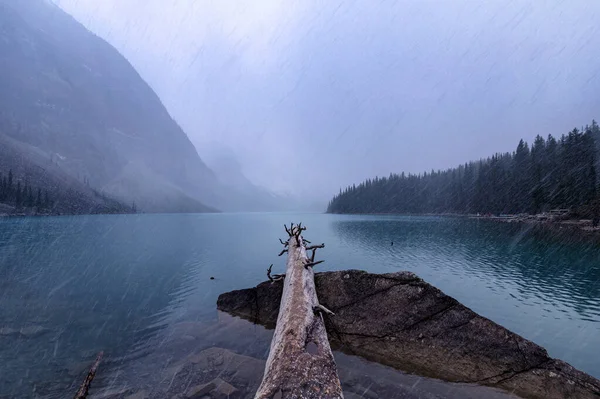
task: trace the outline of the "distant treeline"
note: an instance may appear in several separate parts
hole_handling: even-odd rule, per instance
[[[51,209],[53,205],[47,190],[42,191],[42,189],[33,187],[26,182],[22,184],[20,180],[15,181],[12,170],[10,170],[9,173],[4,175],[0,172],[0,203],[11,205],[18,209],[34,208],[39,212]]]
[[[545,139],[538,135],[531,147],[521,139],[514,153],[499,153],[489,158],[467,163],[456,168],[420,174],[392,174],[388,177],[369,179],[358,185],[354,185],[342,190],[329,202],[328,213],[489,213],[493,214],[512,213],[533,213],[556,208],[571,208],[586,204],[595,199],[598,191],[597,162],[599,158],[600,129],[596,121],[581,130],[575,129],[558,139],[550,135]]]

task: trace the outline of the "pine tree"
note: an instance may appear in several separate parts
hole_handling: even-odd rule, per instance
[[[42,191],[39,187],[37,191],[37,196],[36,200],[35,205],[38,209],[39,210],[42,206]]]
[[[8,192],[11,193],[13,189],[13,176],[12,169],[9,170],[8,181]]]
[[[15,206],[19,209],[22,205],[23,200],[22,195],[21,187],[21,183],[19,180],[17,183],[15,194]]]
[[[532,162],[532,209],[534,213],[537,213],[544,209],[546,204],[546,198],[543,178],[546,167],[545,161],[546,141],[539,134],[535,139],[531,152]]]

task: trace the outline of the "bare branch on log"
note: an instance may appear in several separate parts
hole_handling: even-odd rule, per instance
[[[305,263],[304,266],[306,268],[313,267],[324,262],[324,260],[319,260],[321,261],[311,262]]]
[[[314,262],[316,253],[316,250],[320,248],[324,248],[325,246],[324,242],[323,244],[306,247],[306,251],[312,250],[312,253],[310,261],[313,262]]]
[[[283,249],[278,255],[278,256],[282,256],[284,253],[288,252],[288,249]]]
[[[285,275],[286,274],[271,274],[272,270],[273,264],[271,264],[267,271],[267,275],[268,279],[272,282],[275,282],[284,279]]]
[[[80,387],[80,388],[74,397],[74,399],[84,399],[87,397],[89,388],[93,379],[94,379],[99,364],[103,356],[103,352],[99,352],[95,361],[90,369],[86,378]]]
[[[282,245],[284,245],[284,247],[286,247],[290,244],[286,241],[284,241],[280,239],[279,240]]]
[[[291,229],[292,228],[288,229],[286,224],[284,224],[284,226],[285,230],[289,237],[290,236],[291,238],[292,234]],[[292,225],[293,227],[293,222]]]
[[[321,311],[327,314],[334,316],[336,314],[324,306],[320,304],[316,305],[313,309],[315,312],[319,312]]]
[[[303,238],[303,243],[304,245],[309,244],[312,242]]]

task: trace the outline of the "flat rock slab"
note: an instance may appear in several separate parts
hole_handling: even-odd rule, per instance
[[[333,348],[413,373],[454,382],[473,383],[500,388],[526,398],[600,398],[600,381],[559,360],[550,358],[545,349],[526,339],[479,315],[411,273],[372,274],[362,271],[351,271],[316,273],[315,278],[317,294],[322,304],[334,312],[335,316],[324,315],[329,339]],[[217,304],[219,309],[269,327],[276,324],[283,284],[266,282],[253,288],[221,294]]]

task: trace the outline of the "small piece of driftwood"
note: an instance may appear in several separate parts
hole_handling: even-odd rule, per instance
[[[80,387],[78,391],[74,397],[74,399],[84,399],[87,397],[89,388],[96,374],[99,365],[101,361],[103,356],[103,352],[99,352],[95,361],[89,371],[84,381]]]

